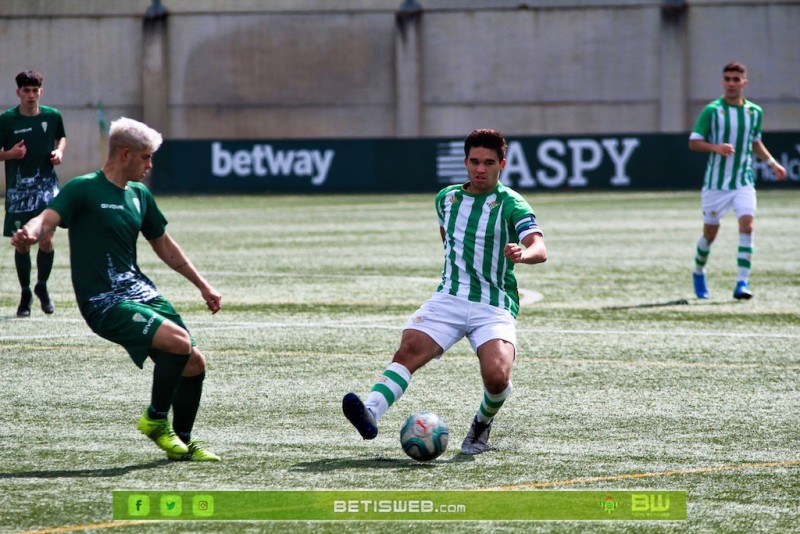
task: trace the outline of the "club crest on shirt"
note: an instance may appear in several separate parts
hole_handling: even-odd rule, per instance
[[[44,132],[48,131],[47,130],[47,126],[48,126],[47,122],[42,122],[41,125]]]
[[[485,206],[489,212],[500,206],[501,204],[500,202],[496,200],[492,200],[492,201],[486,203]]]

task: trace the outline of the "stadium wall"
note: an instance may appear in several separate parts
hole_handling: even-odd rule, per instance
[[[27,68],[39,70],[46,76],[43,103],[58,107],[64,115],[69,142],[66,160],[59,171],[63,179],[97,168],[104,156],[104,141],[98,123],[124,115],[148,121],[172,140],[369,140],[461,137],[475,126],[493,126],[510,136],[593,136],[645,132],[655,134],[687,133],[702,105],[720,94],[720,68],[734,58],[750,66],[748,97],[765,107],[767,132],[796,132],[800,117],[800,71],[795,68],[800,42],[800,1],[776,0],[617,0],[495,0],[271,0],[4,0],[0,5],[0,87],[0,107],[17,105],[13,75]]]

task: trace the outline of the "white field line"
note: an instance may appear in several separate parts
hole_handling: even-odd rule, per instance
[[[369,328],[401,331],[404,322],[390,318],[391,324],[375,322],[374,318],[350,319],[338,321],[328,321],[316,322],[312,325],[304,321],[191,321],[189,327],[192,332],[230,331],[256,329],[307,329],[311,326],[315,328],[358,329]],[[635,330],[576,329],[531,328],[520,328],[516,331],[520,334],[550,335],[633,336],[660,337],[676,337],[737,338],[768,339],[800,339],[800,332],[796,333],[725,332],[713,331]],[[0,336],[0,341],[24,341],[70,337],[91,337],[95,335],[87,328],[85,332],[75,333],[41,334],[43,333]],[[64,323],[85,324],[81,320],[48,318],[46,319],[24,319],[25,324],[40,323],[51,325],[55,322]]]

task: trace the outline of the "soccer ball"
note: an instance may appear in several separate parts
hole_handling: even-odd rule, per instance
[[[400,441],[405,454],[418,461],[430,461],[441,455],[446,449],[448,443],[449,433],[446,422],[433,412],[423,412],[409,416],[402,426],[400,434]]]

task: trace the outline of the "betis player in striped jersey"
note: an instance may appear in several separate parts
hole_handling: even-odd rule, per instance
[[[748,284],[753,250],[753,233],[756,204],[755,179],[752,156],[756,156],[767,163],[779,181],[786,178],[786,170],[771,155],[761,139],[763,111],[760,107],[744,98],[744,90],[748,83],[746,67],[739,62],[731,62],[723,68],[723,96],[709,103],[702,111],[690,135],[689,148],[694,151],[710,153],[705,172],[701,196],[704,221],[703,232],[697,243],[693,279],[696,296],[701,299],[709,298],[705,268],[712,244],[718,233],[722,217],[732,208],[739,222],[739,242],[737,258],[738,273],[733,295],[736,300],[748,299],[753,296]]]
[[[514,268],[518,263],[535,264],[547,261],[547,249],[532,208],[521,195],[499,183],[499,176],[506,163],[507,141],[496,130],[480,129],[472,132],[465,140],[465,164],[469,179],[465,184],[446,187],[437,194],[435,204],[444,250],[444,265],[441,282],[436,291],[409,319],[402,334],[400,345],[392,361],[375,384],[364,402],[353,392],[343,397],[343,412],[364,439],[374,439],[378,432],[377,421],[406,391],[414,372],[441,355],[465,336],[477,354],[484,390],[483,396],[461,448],[463,454],[477,454],[485,451],[494,418],[512,391],[511,371],[516,355],[516,318],[520,304]]]

